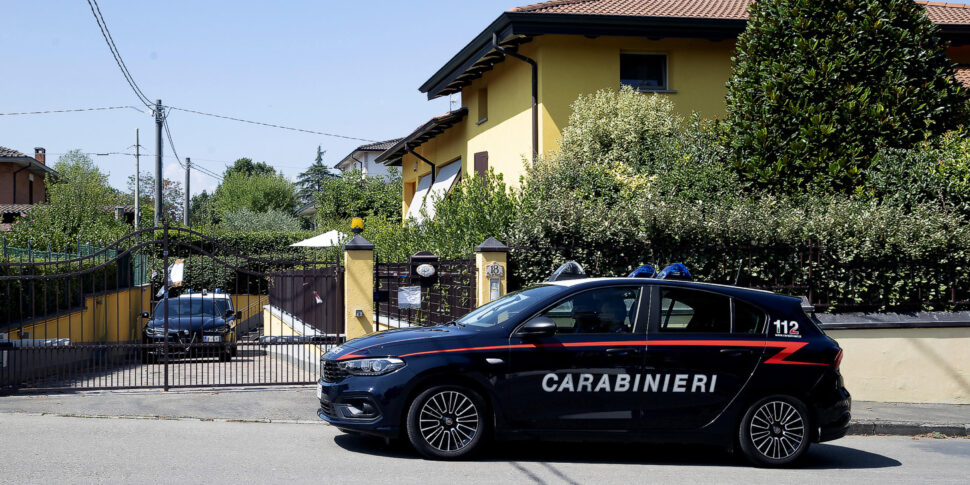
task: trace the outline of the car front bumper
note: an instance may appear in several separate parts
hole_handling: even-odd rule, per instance
[[[318,417],[340,429],[389,438],[395,438],[400,436],[403,419],[403,402],[406,396],[403,388],[394,385],[384,386],[389,380],[386,376],[362,377],[349,376],[337,382],[326,382],[321,379],[317,384],[317,395],[320,406],[317,411]]]

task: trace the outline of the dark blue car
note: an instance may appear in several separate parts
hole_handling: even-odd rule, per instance
[[[344,431],[370,434],[388,438],[407,438],[423,456],[440,459],[460,458],[476,451],[490,439],[614,440],[714,444],[738,450],[756,465],[775,466],[793,462],[805,453],[811,443],[841,438],[848,430],[851,400],[839,372],[842,350],[815,325],[814,319],[797,298],[729,286],[639,278],[600,278],[552,282],[516,292],[483,306],[449,325],[388,331],[352,340],[322,356],[318,416]]]
[[[216,356],[221,361],[229,362],[237,353],[236,340],[236,322],[241,314],[234,312],[231,298],[225,294],[188,293],[168,299],[168,324],[166,333],[165,318],[165,300],[159,301],[150,316],[148,312],[143,312],[142,316],[149,319],[142,331],[142,342],[146,345],[142,354],[142,363],[147,364],[156,363],[159,356],[166,354],[170,356]]]

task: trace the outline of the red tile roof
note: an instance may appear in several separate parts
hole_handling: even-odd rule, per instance
[[[970,66],[966,65],[957,65],[954,69],[955,78],[957,82],[965,87],[970,88]]]
[[[748,19],[747,7],[753,2],[749,0],[553,0],[514,8],[510,12],[601,15],[638,16],[684,18],[730,19]],[[931,20],[938,24],[970,24],[970,6],[958,3],[936,2],[917,0],[918,4],[924,5]]]

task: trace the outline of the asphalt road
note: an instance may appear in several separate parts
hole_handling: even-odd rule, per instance
[[[828,481],[865,483],[918,482],[964,483],[970,472],[970,438],[945,439],[874,436],[855,436],[813,447],[800,469],[770,470],[751,468],[715,448],[654,446],[625,444],[609,445],[581,443],[514,443],[495,446],[477,462],[433,462],[420,459],[402,445],[385,445],[383,441],[346,435],[329,426],[317,424],[114,418],[88,418],[6,413],[0,415],[0,482],[7,483],[248,483],[389,483],[570,483],[726,483],[778,482],[823,483]]]

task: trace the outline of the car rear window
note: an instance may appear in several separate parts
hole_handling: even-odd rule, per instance
[[[660,332],[677,333],[731,333],[731,306],[729,297],[714,293],[683,288],[661,288]]]
[[[764,323],[766,319],[765,313],[753,306],[741,300],[734,299],[734,322],[733,333],[750,334],[758,334],[763,332]]]

